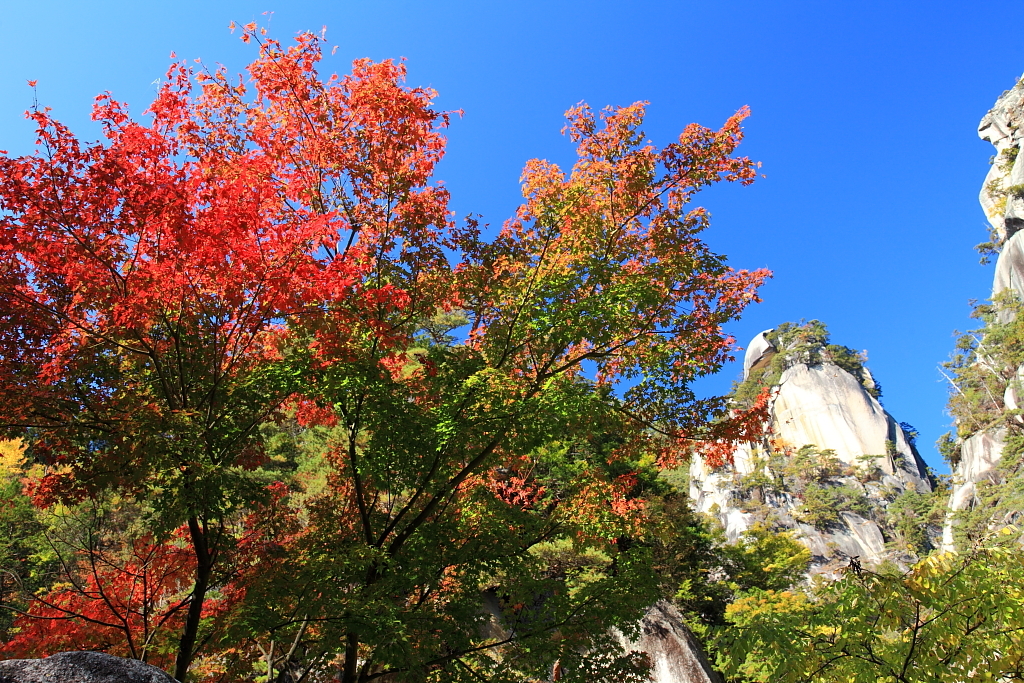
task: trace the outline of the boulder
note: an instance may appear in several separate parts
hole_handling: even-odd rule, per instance
[[[773,407],[773,423],[777,436],[790,446],[797,448],[809,444],[834,450],[839,459],[850,464],[856,464],[858,455],[885,455],[888,432],[888,422],[886,414],[852,375],[835,365],[811,365],[799,364],[787,369],[780,380],[780,389]]]
[[[693,459],[689,466],[689,496],[696,510],[707,513],[714,512],[724,528],[725,535],[730,542],[738,540],[741,534],[749,529],[753,521],[752,516],[733,506],[734,474],[749,474],[753,469],[754,458],[757,457],[756,447],[750,444],[740,444],[734,454],[732,466],[718,470],[711,468],[699,457]]]
[[[1024,185],[1024,161],[1019,154],[1024,131],[1024,76],[1012,88],[1003,93],[978,127],[978,135],[995,146],[996,155],[981,188],[981,204],[995,232],[1000,249],[992,285],[992,297],[1009,289],[1024,298],[1024,199],[1019,194]],[[1007,436],[1006,427],[998,427],[975,433],[961,442],[959,460],[953,468],[948,512],[942,531],[942,546],[944,550],[954,550],[953,531],[954,512],[972,507],[978,494],[978,484],[983,480],[997,478],[996,467],[1001,459]],[[1002,396],[1002,408],[1009,411],[1020,411],[1024,402],[1024,366],[1020,366]],[[1003,310],[998,312],[998,322],[1005,323],[1012,322],[1014,311]],[[982,354],[976,357],[977,364],[988,365]],[[1022,416],[1015,416],[1017,422],[1022,422]],[[1014,152],[1008,157],[1004,152]]]
[[[1006,437],[1006,428],[1000,428],[994,430],[979,432],[964,440],[961,446],[960,459],[953,471],[952,485],[949,503],[949,509],[944,526],[942,543],[944,550],[951,550],[955,548],[952,525],[955,512],[966,509],[972,504],[979,482],[990,477],[1001,459]]]
[[[876,523],[852,512],[844,511],[838,514],[846,527],[833,535],[834,541],[848,557],[859,557],[863,563],[877,565],[883,561],[886,551],[884,538],[880,529]]]
[[[161,670],[138,660],[126,659],[98,652],[62,652],[43,659],[29,659],[0,661],[0,683],[176,683],[174,679]]]
[[[1024,131],[1024,76],[1011,89],[1005,91],[979,124],[979,136],[995,145],[997,154],[981,188],[980,202],[990,221],[1001,247],[993,283],[993,297],[1007,289],[1024,298],[1024,229],[1024,199],[1019,194],[1024,185],[1024,163],[1019,154]],[[1007,435],[1005,427],[977,432],[960,443],[960,458],[953,469],[949,510],[943,530],[942,546],[946,550],[954,549],[953,521],[955,513],[973,506],[980,481],[996,477],[996,468],[1001,458]],[[1003,393],[1003,409],[1020,410],[1024,401],[1024,366],[1020,366]],[[999,322],[1011,322],[1014,312],[1005,310],[998,313]],[[1016,150],[1013,160],[1003,152]],[[986,363],[981,356],[975,362]]]
[[[878,565],[889,557],[886,550],[884,538],[880,528],[876,523],[852,512],[844,511],[838,513],[841,524],[833,525],[825,530],[820,530],[808,524],[800,522],[795,525],[799,541],[812,552],[812,562],[811,575],[822,573],[837,579],[839,575],[834,571],[837,566],[845,565],[848,558],[858,557],[864,565]]]
[[[774,526],[791,529],[813,555],[809,573],[835,576],[854,556],[867,565],[877,565],[887,560],[904,561],[885,547],[886,509],[894,494],[906,490],[931,491],[931,483],[924,462],[899,425],[868,390],[877,385],[865,367],[856,376],[825,358],[815,365],[786,358],[787,366],[769,396],[770,436],[762,442],[737,444],[733,462],[718,468],[709,467],[699,456],[689,466],[689,491],[695,510],[713,515],[721,523],[728,541],[736,541],[758,521],[767,520]],[[795,451],[806,445],[832,450],[848,467],[821,484],[862,493],[873,510],[869,517],[839,509],[833,522],[818,529],[804,521],[800,493],[786,489],[779,472],[772,472],[771,455]],[[745,366],[746,373],[777,351],[762,332],[749,344]],[[750,479],[742,480],[757,467],[763,468],[766,479],[783,485],[782,489],[763,485],[749,490]],[[871,456],[880,471],[865,471],[862,456]]]
[[[676,608],[666,601],[660,601],[646,611],[640,625],[641,632],[638,640],[630,641],[620,634],[619,638],[625,650],[643,652],[650,658],[652,666],[650,679],[652,683],[719,683],[720,679],[713,671],[707,658],[695,637],[685,626],[681,615]]]
[[[1016,371],[1014,377],[1008,382],[1003,395],[1003,400],[1004,408],[1008,410],[1020,410],[1024,404],[1024,366],[1019,366]],[[1024,423],[1021,415],[1016,415],[1015,420],[1019,423]]]

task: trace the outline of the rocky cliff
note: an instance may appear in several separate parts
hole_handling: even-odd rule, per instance
[[[1019,316],[1024,289],[1024,162],[1017,159],[1024,133],[1024,77],[1011,90],[1005,91],[979,124],[979,136],[995,145],[996,152],[978,198],[990,222],[990,241],[979,247],[985,256],[998,254],[992,292],[992,305],[980,307],[977,315],[986,325],[961,343],[961,351],[949,365],[953,387],[950,406],[957,423],[957,433],[947,441],[947,456],[953,466],[952,489],[949,501],[950,512],[944,528],[943,546],[949,550],[994,527],[1012,521],[1021,514],[1020,469],[1022,409],[1024,405],[1024,361],[1018,348],[1024,337],[1024,325]]]
[[[742,382],[736,387],[735,402],[743,404],[764,387],[770,388],[770,435],[759,443],[739,444],[733,464],[713,469],[697,458],[690,466],[690,494],[698,510],[718,517],[731,541],[759,523],[779,530],[792,529],[812,553],[811,573],[829,573],[856,558],[863,564],[879,564],[888,559],[903,563],[913,560],[914,544],[901,537],[901,526],[890,508],[907,494],[926,495],[933,486],[909,433],[888,414],[879,402],[880,388],[864,364],[864,356],[844,346],[830,344],[825,326],[815,321],[786,325],[761,333],[748,345]]]
[[[1017,159],[1024,133],[1024,79],[1002,95],[982,121],[978,133],[997,150],[979,198],[991,224],[989,241],[978,247],[986,258],[997,257],[991,303],[977,309],[983,326],[963,337],[945,371],[951,382],[950,411],[956,419],[956,430],[941,447],[954,470],[949,488],[938,491],[914,444],[914,428],[896,421],[879,402],[881,388],[865,365],[866,357],[844,346],[831,344],[825,326],[817,321],[785,324],[757,335],[747,346],[742,379],[733,390],[736,407],[749,407],[762,389],[770,391],[768,436],[758,442],[738,444],[733,462],[714,468],[698,458],[689,464],[688,484],[694,509],[717,519],[732,543],[765,531],[790,531],[813,555],[809,573],[835,577],[855,561],[864,567],[891,562],[906,567],[935,548],[955,549],[1024,517],[1024,162]],[[640,641],[622,645],[647,652],[655,666],[656,681],[714,680],[705,658],[678,616],[659,605],[650,610],[644,622]]]

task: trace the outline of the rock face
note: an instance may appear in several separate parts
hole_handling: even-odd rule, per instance
[[[662,601],[649,608],[641,623],[641,633],[638,641],[630,641],[620,635],[620,641],[626,651],[641,651],[649,656],[652,664],[651,683],[719,683],[720,679],[713,671],[697,640],[685,626],[678,610],[668,602]]]
[[[765,384],[773,386],[769,404],[771,437],[760,443],[739,445],[731,465],[712,469],[698,458],[690,465],[690,494],[696,509],[719,518],[729,540],[734,541],[759,521],[778,528],[793,530],[812,554],[811,573],[831,573],[856,556],[862,563],[878,564],[889,558],[904,563],[906,554],[887,550],[886,507],[905,491],[929,492],[932,487],[925,465],[904,431],[877,401],[874,380],[859,359],[844,369],[830,358],[829,353],[852,355],[852,350],[827,344],[827,337],[817,338],[797,349],[775,348],[768,333],[761,333],[748,347],[744,380],[756,381],[759,363],[763,369],[766,344],[774,350],[776,376],[762,375]],[[832,470],[813,483],[814,493],[787,487],[786,480],[801,476],[792,470],[800,453],[819,453],[826,449],[833,452]],[[850,509],[836,509],[833,518],[823,523],[821,514],[810,520],[804,497],[823,492],[834,500],[851,500]]]
[[[1012,290],[1016,292],[1024,292],[1024,242],[1020,232],[1016,232],[1009,240],[1004,243],[997,261],[993,287],[993,296],[1005,290]],[[1024,164],[1013,164],[1017,166],[1024,166]]]
[[[995,146],[997,153],[991,168],[985,179],[979,199],[999,240],[1004,243],[1024,226],[1024,198],[1013,192],[1008,192],[1009,188],[1024,184],[1024,165],[1014,163],[1024,132],[1024,89],[1020,81],[1012,89],[1004,92],[995,105],[983,118],[979,125],[978,131],[981,138],[990,142]]]
[[[857,457],[869,454],[878,454],[877,464],[887,475],[898,475],[900,480],[916,489],[927,490],[923,465],[895,421],[855,377],[837,365],[827,364],[811,366],[799,364],[787,369],[781,377],[772,412],[774,430],[779,440],[796,447],[811,444],[834,450],[838,458],[849,465],[858,465]],[[897,458],[904,464],[896,465]]]
[[[771,357],[776,353],[776,349],[768,339],[767,336],[773,330],[766,330],[757,335],[748,345],[744,359],[744,380],[748,377],[752,371],[763,368],[770,360]]]
[[[64,652],[42,659],[14,660],[0,661],[0,683],[176,683],[174,679],[161,670],[137,660],[125,659],[97,652]]]
[[[979,136],[993,144],[997,151],[978,198],[991,224],[992,241],[1000,249],[993,284],[993,298],[1009,290],[1024,299],[1024,212],[1024,163],[1018,157],[1024,132],[1024,77],[1011,90],[1005,91],[979,125]],[[959,459],[953,469],[952,488],[949,504],[950,510],[943,532],[943,548],[954,549],[953,518],[955,513],[975,505],[978,486],[982,481],[998,479],[996,469],[1002,457],[1007,431],[1003,426],[972,434],[959,441]],[[1016,380],[1009,383],[1002,397],[1004,410],[1017,410],[1022,408],[1024,369],[1023,365],[1016,370]],[[997,316],[1000,323],[1012,320],[1012,312],[1003,311]]]

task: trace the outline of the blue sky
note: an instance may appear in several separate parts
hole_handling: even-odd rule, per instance
[[[410,83],[439,90],[438,107],[466,111],[449,130],[449,152],[438,173],[453,192],[453,210],[499,223],[512,212],[519,198],[517,181],[524,161],[535,156],[569,164],[572,148],[559,134],[563,111],[582,99],[596,107],[650,100],[647,134],[657,145],[670,141],[692,120],[715,128],[743,104],[752,106],[743,153],[762,162],[766,177],[750,188],[718,187],[700,198],[714,216],[706,240],[737,268],[769,267],[776,276],[763,290],[764,300],[729,329],[743,344],[759,331],[787,320],[818,318],[829,325],[834,342],[867,350],[888,411],[920,429],[922,454],[937,471],[948,471],[931,444],[949,425],[943,409],[947,392],[936,366],[949,356],[953,330],[970,328],[968,301],[989,296],[992,271],[979,265],[973,245],[986,239],[985,220],[976,200],[993,148],[976,137],[976,125],[998,96],[1024,72],[1024,44],[1012,30],[1023,9],[1019,2],[992,0],[981,11],[961,2],[733,2],[560,0],[418,2],[393,0],[148,2],[39,0],[6,4],[0,21],[0,148],[16,154],[31,151],[32,129],[22,116],[33,98],[25,80],[38,80],[39,101],[85,138],[97,137],[88,115],[93,96],[107,89],[139,113],[151,99],[172,53],[241,70],[254,54],[227,31],[228,22],[266,21],[278,39],[327,26],[328,41],[339,46],[323,70],[345,72],[352,59],[406,57]],[[736,364],[700,386],[707,392],[725,391],[738,372]]]

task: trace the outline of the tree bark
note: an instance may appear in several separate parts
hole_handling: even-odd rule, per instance
[[[357,683],[358,645],[358,635],[349,633],[346,640],[346,645],[344,665],[342,672],[342,683]]]
[[[174,678],[183,683],[195,653],[195,645],[202,616],[206,594],[208,590],[213,567],[212,557],[210,553],[205,532],[197,517],[191,517],[188,521],[191,542],[197,560],[195,581],[183,630],[175,662]]]

